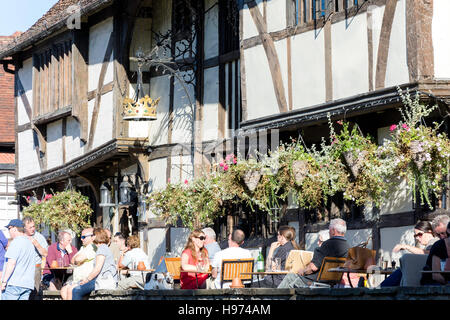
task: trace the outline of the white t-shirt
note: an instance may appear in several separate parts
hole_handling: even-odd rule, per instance
[[[148,258],[147,254],[140,248],[135,248],[126,252],[122,261],[122,264],[126,267],[130,269],[133,269],[133,263],[137,265],[140,261],[143,261],[145,265],[146,269],[150,269],[149,259]]]
[[[93,244],[89,244],[87,247],[82,246],[75,256],[79,254],[79,253],[83,253],[86,257],[87,260],[80,265],[75,267],[73,273],[73,281],[76,282],[80,281],[88,277],[92,270],[93,270],[95,263],[96,253],[96,249]]]
[[[213,268],[217,268],[218,270],[217,279],[216,277],[215,281],[216,288],[221,288],[221,267],[223,259],[243,259],[252,258],[252,254],[249,250],[238,247],[230,247],[220,251],[215,254],[213,261],[211,264]],[[232,282],[227,282],[223,284],[223,288],[229,288]]]

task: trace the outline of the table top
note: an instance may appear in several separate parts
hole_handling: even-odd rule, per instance
[[[346,268],[339,267],[337,268],[332,268],[328,269],[328,272],[337,272],[356,273],[375,274],[391,274],[397,269],[388,268],[390,269],[379,269],[367,270],[361,269],[363,270],[358,270]]]
[[[421,270],[421,273],[439,273],[446,274],[450,274],[450,270],[443,271],[439,271],[425,270]]]
[[[192,271],[180,270],[180,272],[187,273],[195,273],[208,274],[212,274],[211,271]]]
[[[72,266],[68,266],[66,267],[56,267],[44,268],[44,270],[72,270],[75,268]]]

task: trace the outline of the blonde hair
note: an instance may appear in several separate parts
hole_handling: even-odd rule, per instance
[[[129,237],[128,237],[126,241],[127,245],[132,249],[141,247],[140,246],[140,239],[138,235],[133,235]]]
[[[102,228],[95,228],[93,232],[95,236],[94,243],[97,244],[108,244],[110,240],[106,231]]]

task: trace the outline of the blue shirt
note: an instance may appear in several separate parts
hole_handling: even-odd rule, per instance
[[[206,245],[205,246],[208,252],[209,259],[211,262],[214,258],[214,256],[217,252],[221,251],[221,249],[217,242],[213,242]]]
[[[14,259],[16,263],[15,267],[9,279],[3,279],[8,282],[7,285],[16,286],[24,288],[34,289],[35,263],[35,248],[29,239],[25,236],[18,236],[11,242],[5,255],[6,259]]]
[[[48,244],[46,240],[43,235],[36,231],[32,237],[37,240],[37,241],[44,249],[48,249]],[[42,257],[36,247],[35,250],[35,264],[41,264],[42,260]]]
[[[0,271],[4,270],[3,269],[4,262],[5,258],[6,247],[8,243],[8,241],[3,232],[0,229]]]

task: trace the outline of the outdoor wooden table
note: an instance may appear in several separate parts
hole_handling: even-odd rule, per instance
[[[55,287],[59,290],[61,289],[65,282],[72,273],[74,268],[72,266],[68,266],[68,267],[45,268],[43,269],[50,270],[54,276],[54,281]]]
[[[258,280],[258,284],[260,288],[260,276],[272,275],[272,283],[273,281],[273,276],[276,275],[285,275],[291,272],[289,271],[283,270],[285,271],[275,271],[257,272],[243,272],[240,274],[247,275],[256,275]],[[252,283],[254,282],[251,282],[250,286],[252,286]]]
[[[448,271],[438,271],[426,270],[422,270],[421,273],[437,273],[446,274],[450,274],[450,271],[446,270]]]
[[[134,274],[138,274],[140,273],[145,284],[146,276],[148,273],[152,273],[156,270],[154,269],[139,270],[135,269],[120,269],[119,274],[127,275],[127,274],[131,276]]]
[[[190,271],[180,270],[180,273],[195,273],[196,279],[197,289],[199,288],[198,281],[198,276],[199,272],[201,274],[207,274],[211,275],[213,273],[210,271]]]
[[[337,268],[332,268],[328,269],[328,272],[338,272],[347,273],[347,277],[349,281],[351,287],[353,288],[352,281],[351,283],[350,277],[350,273],[360,273],[364,274],[364,272],[367,276],[371,274],[381,274],[385,275],[385,280],[388,275],[389,275],[393,273],[396,269],[389,268],[387,269],[381,269],[366,270],[364,269],[358,270],[346,268],[339,267]]]

